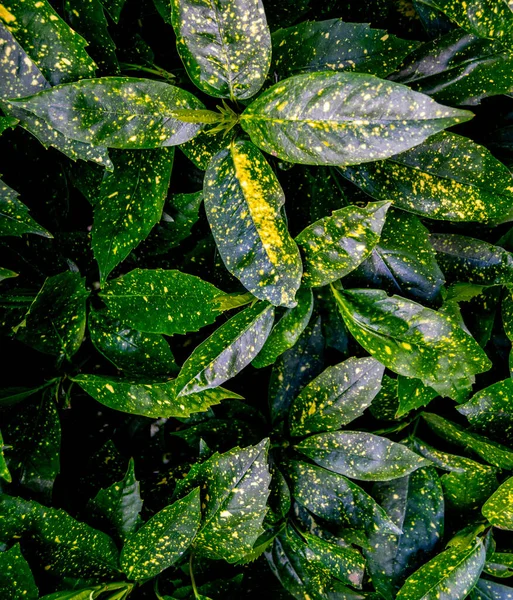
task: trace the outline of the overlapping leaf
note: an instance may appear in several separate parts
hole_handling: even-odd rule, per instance
[[[36,234],[45,237],[52,238],[52,234],[38,224],[29,214],[29,210],[18,198],[18,193],[0,180],[0,236],[20,236],[24,234]]]

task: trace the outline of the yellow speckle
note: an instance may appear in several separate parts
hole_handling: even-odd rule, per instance
[[[0,3],[0,19],[7,23],[11,23],[15,21],[16,21],[16,17],[11,13],[2,5]]]

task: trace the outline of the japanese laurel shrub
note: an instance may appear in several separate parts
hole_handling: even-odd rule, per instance
[[[0,332],[2,336],[0,407],[0,598],[7,600],[241,599],[358,600],[503,600],[513,598],[507,579],[513,576],[513,228],[513,3],[506,0],[379,0],[357,3],[327,0],[0,0],[0,141],[4,184],[0,181]]]

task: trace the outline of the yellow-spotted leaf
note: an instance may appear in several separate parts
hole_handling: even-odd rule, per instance
[[[513,477],[511,477],[504,482],[486,502],[482,508],[482,515],[494,526],[500,529],[513,531]]]
[[[204,187],[204,200],[206,213],[218,248],[226,268],[256,297],[277,306],[282,305],[290,307],[295,305],[294,299],[301,282],[302,266],[298,248],[288,231],[283,211],[285,196],[276,176],[260,151],[251,142],[237,141],[219,153],[211,162],[205,176]]]
[[[36,600],[40,597],[38,591],[32,572],[28,563],[22,553],[18,543],[6,551],[0,553],[0,593],[1,597],[11,600]]]
[[[0,237],[7,236],[15,236],[19,237],[25,234],[34,234],[49,238],[53,237],[51,233],[38,224],[29,214],[29,210],[18,198],[19,194],[0,180]]]
[[[366,74],[319,72],[294,76],[275,85],[260,96],[241,114],[241,124],[255,145],[287,162],[317,165],[352,165],[384,159],[412,148],[439,131],[470,119],[473,113],[440,105],[427,96],[413,91],[404,86]]]
[[[204,92],[215,97],[238,99],[246,99],[255,95],[263,85],[268,72],[271,60],[271,38],[267,23],[262,0],[171,0],[171,19],[176,34],[178,51],[192,81]]]

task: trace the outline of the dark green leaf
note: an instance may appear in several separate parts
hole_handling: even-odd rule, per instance
[[[437,392],[431,388],[426,386],[418,379],[413,379],[406,377],[398,376],[398,393],[399,403],[396,414],[396,418],[400,418],[407,414],[411,411],[428,405],[434,398],[438,396]]]
[[[101,0],[102,4],[109,14],[110,16],[116,24],[119,22],[120,16],[126,0]]]
[[[29,214],[29,210],[23,203],[18,200],[18,193],[0,180],[0,236],[19,236],[30,233],[49,238],[54,237],[49,232],[38,224]]]
[[[393,201],[396,207],[433,219],[456,221],[501,222],[512,219],[513,181],[510,171],[485,148],[462,136],[447,132],[436,135],[414,148],[385,161],[342,169],[343,175],[368,194],[378,200]]]
[[[304,388],[294,401],[291,408],[289,418],[291,433],[296,436],[325,431],[336,430],[351,422],[363,414],[364,410],[369,407],[372,401],[380,389],[384,368],[380,363],[372,358],[350,358],[344,362],[328,368]]]
[[[513,597],[513,588],[501,584],[485,579],[480,579],[474,589],[471,593],[470,598],[472,600],[511,600]]]
[[[192,139],[180,146],[180,150],[187,156],[197,168],[206,171],[212,159],[222,150],[227,146],[227,141],[224,132],[213,133],[207,129],[201,131]]]
[[[266,504],[269,493],[270,475],[267,463],[268,440],[263,440],[260,444],[242,449],[236,448],[224,454],[215,454],[202,464],[196,463],[191,469],[186,478],[178,482],[174,497],[181,496],[197,486],[201,486],[203,515],[199,532],[194,543],[195,552],[211,559],[223,559],[231,563],[239,561],[252,551],[254,543],[263,531],[262,525],[266,510]]]
[[[286,29],[281,29],[272,34],[273,50],[273,60],[271,72],[283,78],[300,73],[319,71],[353,71],[385,77],[396,69],[404,58],[416,47],[416,43],[398,38],[381,29],[371,29],[367,23],[347,23],[338,18],[316,22],[307,21]]]
[[[148,236],[152,228],[160,220],[168,190],[173,163],[174,147],[143,151],[130,151],[118,152],[113,156],[114,172],[105,177],[102,181],[94,207],[94,219],[92,233],[92,245],[95,257],[99,265],[101,283],[104,283],[111,271],[128,256],[131,251]]]
[[[398,407],[398,380],[392,378],[387,375],[384,375],[381,382],[381,389],[375,397],[372,402],[369,410],[373,417],[380,420],[395,420]]]
[[[275,324],[264,345],[258,354],[252,362],[252,365],[257,368],[262,368],[274,363],[279,356],[294,346],[309,323],[312,314],[314,303],[313,295],[311,291],[306,289],[300,289],[296,295],[297,307],[287,309],[279,321]]]
[[[469,546],[462,549],[450,548],[441,553],[424,565],[408,578],[396,596],[397,600],[434,600],[443,597],[453,600],[464,600],[477,582],[485,562],[485,550],[481,541],[477,540]]]
[[[77,352],[83,340],[86,324],[86,304],[89,293],[85,288],[85,279],[81,277],[79,273],[68,271],[48,278],[31,305],[24,319],[17,329],[17,338],[38,350],[42,352],[54,355],[59,355],[63,354],[68,358]]]
[[[18,119],[11,117],[7,116],[5,117],[0,117],[0,135],[5,131],[8,129],[12,129],[16,127],[16,126],[19,122]]]
[[[439,298],[444,281],[444,277],[437,263],[435,253],[429,241],[429,232],[417,217],[411,214],[396,210],[389,210],[380,238],[368,259],[361,264],[354,274],[358,281],[364,280],[366,285],[376,288],[386,289],[390,293],[396,293],[420,302],[431,303]]]
[[[18,276],[19,274],[9,269],[4,268],[0,267],[0,282],[1,282],[7,279],[13,278]]]
[[[4,452],[7,448],[4,444],[2,433],[0,431],[0,478],[9,483],[12,481],[12,477],[10,473],[5,459]]]
[[[94,514],[104,522],[108,523],[122,542],[126,542],[129,537],[136,531],[141,522],[140,517],[140,512],[143,504],[140,496],[139,483],[135,476],[133,459],[130,459],[128,469],[126,474],[122,481],[115,483],[108,488],[100,490],[94,498],[90,501],[89,505],[92,509]]]
[[[169,417],[187,418],[194,413],[206,411],[210,406],[220,403],[223,399],[232,398],[242,398],[238,395],[221,388],[203,391],[197,394],[190,394],[185,398],[177,397],[175,380],[164,383],[158,382],[140,382],[97,375],[78,375],[72,379],[85,391],[100,403],[119,411],[156,418]]]
[[[303,281],[306,285],[314,287],[322,286],[337,280],[351,272],[369,256],[379,240],[390,203],[369,203],[366,208],[359,208],[355,206],[349,206],[333,212],[333,214],[310,225],[296,237],[296,241],[302,253],[304,265]]]
[[[387,599],[393,598],[406,577],[423,563],[426,557],[432,554],[443,534],[444,528],[444,500],[442,488],[435,470],[431,468],[422,468],[406,477],[388,482],[376,484],[373,491],[376,498],[403,533],[399,536],[377,532],[369,535],[369,549],[366,553],[368,569],[375,587]]]
[[[47,0],[4,0],[2,17],[7,27],[20,43],[26,49],[29,56],[41,70],[45,78],[53,85],[69,82],[94,76],[95,72],[95,64],[85,51],[86,41],[65,23]]]
[[[162,377],[177,373],[178,369],[169,345],[165,338],[158,334],[146,333],[127,327],[118,321],[109,319],[105,313],[92,310],[89,315],[88,327],[91,340],[98,351],[102,354],[119,369],[123,370],[132,375]]]
[[[258,303],[253,306],[245,309],[230,319],[194,350],[183,366],[176,380],[175,389],[178,397],[186,397],[182,400],[186,403],[188,394],[196,394],[217,387],[240,372],[244,367],[248,365],[259,352],[268,336],[274,320],[274,307],[262,303]]]
[[[339,526],[343,526],[365,531],[367,535],[379,531],[399,535],[402,531],[390,519],[383,509],[364,490],[341,475],[326,470],[306,463],[295,462],[290,463],[287,473],[291,481],[294,498],[310,511],[327,522]]]
[[[278,180],[261,152],[249,142],[241,141],[230,144],[229,148],[220,152],[211,162],[205,176],[204,187],[204,200],[207,216],[219,251],[228,271],[235,275],[252,294],[275,305],[294,306],[294,297],[301,283],[302,266],[298,248],[288,232],[283,212],[285,197]]]
[[[513,576],[513,554],[504,552],[494,552],[491,556],[487,556],[487,562],[484,569],[486,573],[498,578],[508,578]]]
[[[197,277],[174,270],[153,270],[135,269],[127,274],[106,283],[100,294],[108,309],[108,316],[121,321],[127,326],[144,332],[171,335],[178,333],[183,334],[194,331],[214,322],[223,309],[220,303],[225,294],[211,284]]]
[[[246,99],[255,95],[263,85],[271,62],[271,39],[263,6],[261,0],[218,0],[197,2],[192,0],[171,0],[171,19],[176,34],[178,51],[191,79],[201,90],[214,97],[237,99]]]
[[[0,552],[0,597],[11,600],[37,600],[39,593],[29,565],[22,554],[19,545],[15,545],[9,550],[4,552]]]
[[[43,119],[50,125],[69,138],[91,144],[124,149],[146,149],[181,144],[193,138],[200,129],[200,124],[182,121],[176,111],[183,110],[201,110],[204,106],[193,95],[184,90],[159,81],[124,77],[108,77],[96,79],[86,79],[73,83],[61,85],[39,93],[27,99],[13,102],[13,106],[19,106]]]
[[[482,515],[494,526],[501,529],[513,530],[513,477],[511,477],[502,484],[486,502],[482,508]]]
[[[415,92],[404,86],[365,74],[320,72],[295,76],[277,84],[263,94],[246,109],[241,117],[241,124],[254,143],[267,152],[289,162],[307,164],[342,165],[356,164],[387,158],[416,146],[432,135],[446,128],[471,118],[472,113],[442,106],[425,96]]]
[[[474,395],[471,400],[457,408],[460,413],[466,416],[474,428],[478,428],[485,431],[494,437],[506,441],[513,441],[513,413],[511,400],[513,397],[513,382],[510,378],[506,380],[497,382]]]
[[[447,316],[397,296],[388,297],[382,290],[354,290],[341,293],[334,289],[334,293],[347,326],[358,342],[372,355],[390,369],[404,376],[420,379],[424,384],[433,388],[441,395],[458,399],[465,395],[473,380],[474,375],[489,369],[491,365],[484,353],[472,337],[466,333]]]
[[[21,387],[5,388],[0,390],[0,407],[3,408],[19,403],[57,381],[56,379],[49,381],[42,385],[37,387]]]
[[[432,430],[438,435],[444,439],[464,448],[471,450],[488,463],[497,467],[506,469],[513,470],[513,451],[503,445],[496,443],[476,434],[466,431],[460,426],[432,413],[421,413],[424,419]]]
[[[138,581],[152,578],[176,562],[187,550],[191,544],[200,526],[201,512],[199,488],[196,488],[186,497],[163,509],[149,520],[138,532],[131,536],[125,544],[121,556],[121,567],[130,579]]]
[[[403,477],[422,467],[428,466],[431,462],[416,454],[403,445],[373,434],[355,431],[341,431],[313,435],[294,447],[321,467],[357,480],[372,481],[387,481]]]

